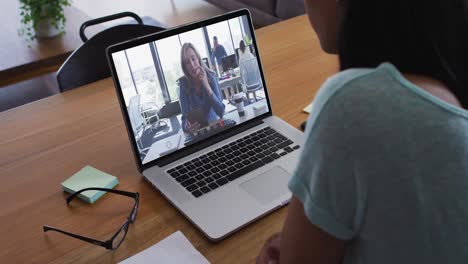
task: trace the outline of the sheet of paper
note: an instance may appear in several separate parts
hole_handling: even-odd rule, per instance
[[[311,113],[313,103],[310,103],[310,104],[306,106],[303,110],[305,112],[309,114]]]
[[[119,263],[122,264],[138,264],[147,263],[170,264],[177,264],[181,263],[188,264],[210,264],[210,262],[199,252],[195,249],[188,239],[184,236],[182,232],[178,231],[158,243],[143,251]]]

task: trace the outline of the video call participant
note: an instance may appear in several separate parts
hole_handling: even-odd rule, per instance
[[[214,60],[216,57],[216,61],[219,67],[220,64],[221,65],[221,59],[227,56],[227,53],[225,49],[222,45],[218,43],[218,39],[217,36],[214,36],[213,39],[213,46],[211,58],[213,66],[215,64],[215,60]]]
[[[250,50],[245,44],[243,40],[241,40],[239,44],[239,66],[241,65],[243,61],[253,58],[254,58],[254,56],[250,51]]]
[[[179,81],[179,99],[182,115],[182,130],[187,133],[192,133],[201,127],[201,123],[211,123],[223,117],[225,108],[222,99],[217,78],[214,73],[202,63],[199,53],[192,43],[186,43],[182,45],[181,54],[181,64],[184,75]],[[190,122],[187,117],[189,113],[197,109],[201,109],[204,120]]]
[[[239,44],[239,59],[238,64],[240,69],[240,73],[242,73],[243,63],[244,62],[252,58],[254,58],[254,56],[250,51],[250,50],[245,44],[243,40],[241,40]]]
[[[385,263],[412,264],[466,263],[468,256],[468,206],[468,168],[467,164],[468,142],[468,21],[466,0],[385,1],[363,0],[305,0],[307,13],[324,51],[338,54],[341,72],[328,79],[314,98],[314,106],[308,122],[302,154],[289,185],[293,194],[282,233],[274,235],[267,241],[256,264],[271,263],[307,263],[348,264]]]

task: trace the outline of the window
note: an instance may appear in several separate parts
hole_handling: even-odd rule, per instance
[[[178,100],[178,87],[177,80],[184,75],[180,63],[180,57],[181,47],[178,36],[173,36],[168,38],[167,38],[156,41],[157,52],[159,56],[164,77],[166,82],[169,95],[171,101],[175,101]]]
[[[208,58],[208,48],[206,44],[204,35],[202,29],[200,29],[202,28],[186,32],[179,35],[180,39],[180,42],[182,45],[187,42],[191,42],[197,49],[200,54],[201,58]]]
[[[156,104],[158,107],[162,107],[164,104],[164,99],[162,93],[161,86],[158,79],[152,54],[150,48],[150,44],[145,44],[126,50],[127,57],[134,80],[137,92],[141,95],[141,99],[140,103],[143,104],[151,102]]]
[[[120,51],[112,54],[117,73],[125,102],[128,108],[130,98],[136,95],[137,93],[135,88],[127,61],[125,51]]]
[[[183,76],[180,55],[182,43],[191,42],[197,49],[205,63],[209,64],[211,53],[208,48],[212,45],[214,35],[218,37],[219,44],[223,45],[228,55],[234,54],[245,34],[249,34],[244,27],[244,18],[236,18],[214,24],[206,27],[206,30],[201,28],[189,31],[179,35],[159,40],[154,43],[143,45],[113,54],[116,67],[125,101],[127,106],[131,97],[137,94],[141,94],[141,103],[155,102],[160,108],[168,101],[173,102],[178,100],[178,85],[177,80]],[[161,65],[154,66],[158,61]]]
[[[240,24],[242,32],[244,37],[247,36],[250,38],[252,38],[252,32],[250,30],[249,24],[247,16],[241,16],[243,17],[239,17]]]
[[[234,49],[232,39],[230,33],[229,27],[227,21],[223,21],[209,26],[207,26],[208,36],[209,36],[209,40],[212,44],[213,40],[213,36],[217,36],[219,44],[223,45],[225,49],[227,54],[230,55],[234,54]]]
[[[239,48],[240,41],[243,40],[243,36],[241,28],[241,25],[239,21],[239,18],[235,18],[228,21],[230,26],[232,38],[234,45],[235,49]]]

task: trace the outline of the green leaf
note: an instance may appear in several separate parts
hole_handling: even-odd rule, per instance
[[[49,19],[52,25],[63,32],[66,20],[63,9],[67,6],[71,6],[72,0],[19,0],[20,6],[20,10],[21,22],[24,27],[22,31],[32,32],[32,28],[37,28],[38,22],[44,19]],[[31,33],[28,35],[32,41],[36,36]]]

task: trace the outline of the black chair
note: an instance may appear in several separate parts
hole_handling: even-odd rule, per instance
[[[111,45],[138,37],[158,32],[164,30],[164,28],[148,25],[144,25],[142,19],[136,14],[129,12],[125,12],[91,20],[84,22],[80,28],[80,36],[84,43],[70,55],[57,72],[57,79],[60,90],[62,92],[90,83],[109,77],[111,75],[105,52],[106,48]],[[118,25],[102,31],[98,33],[88,40],[84,33],[85,29],[90,26],[116,19],[124,17],[131,17],[135,19],[138,24],[130,24]]]
[[[179,102],[177,101],[178,102],[174,102],[164,105],[159,111],[159,117],[162,118],[170,118],[177,115],[181,113],[181,108]]]

